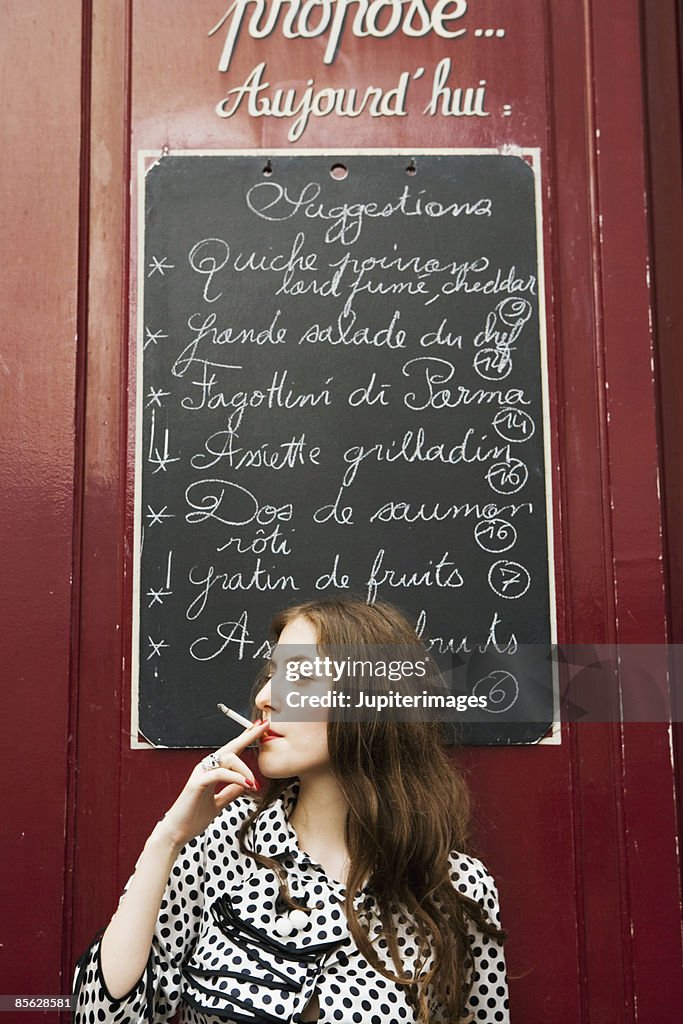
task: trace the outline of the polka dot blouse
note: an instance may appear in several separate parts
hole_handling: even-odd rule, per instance
[[[288,820],[300,787],[295,780],[254,822],[246,840],[256,851],[280,861],[286,869],[292,899],[314,910],[308,915],[280,903],[276,874],[240,852],[237,829],[253,807],[251,797],[242,795],[221,812],[204,833],[188,842],[179,854],[165,888],[146,969],[136,985],[121,999],[113,999],[108,993],[100,966],[100,932],[79,960],[74,974],[74,1024],[105,1022],[116,1024],[163,1024],[177,1018],[178,1024],[217,1024],[221,1022],[296,1023],[315,994],[320,1008],[317,1020],[326,1024],[408,1024],[417,1018],[401,987],[377,972],[360,953],[350,933],[342,907],[345,891],[342,883],[332,879],[298,847],[296,835]],[[469,922],[470,947],[474,956],[474,983],[466,1006],[476,1023],[509,1024],[507,985],[503,949]],[[454,852],[450,859],[452,884],[485,907],[494,923],[500,925],[497,889],[481,860]],[[382,962],[394,969],[369,887],[357,892],[353,906],[370,920],[370,934]],[[412,972],[417,951],[413,924],[395,907],[398,940],[405,969]]]

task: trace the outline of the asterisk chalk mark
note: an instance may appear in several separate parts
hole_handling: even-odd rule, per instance
[[[170,396],[170,392],[165,392],[161,389],[156,389],[150,386],[149,394],[146,396],[149,400],[146,406],[148,408],[154,404],[160,408],[162,407],[161,398]]]
[[[153,641],[151,637],[148,636],[148,641],[152,649],[147,659],[148,660],[155,656],[160,656],[161,649],[169,647],[169,644],[162,640],[157,642]]]
[[[168,338],[168,335],[159,330],[160,331],[153,332],[145,325],[146,338],[143,347],[143,351],[152,343],[156,345],[158,340]]]
[[[173,269],[175,266],[167,262],[167,257],[165,256],[159,258],[152,256],[152,262],[147,265],[151,268],[147,277],[151,277],[157,270],[161,276],[165,276],[164,271],[168,269]]]
[[[164,434],[164,450],[162,455],[158,447],[155,447],[155,432],[156,428],[155,415],[155,411],[153,408],[151,419],[150,443],[149,447],[148,458],[149,462],[158,465],[153,474],[155,474],[161,470],[165,472],[168,464],[177,461],[181,458],[169,456],[169,429],[165,427]]]
[[[153,476],[161,470],[165,472],[168,464],[179,461],[180,457],[173,457],[168,454],[168,431],[166,431],[164,451],[163,456],[157,447],[154,451],[154,456],[149,458],[149,462],[156,464],[156,468],[153,472]]]
[[[168,506],[164,506],[159,512],[155,512],[149,504],[148,506],[149,511],[147,514],[147,518],[151,520],[149,526],[154,525],[157,523],[163,525],[163,520],[167,518],[172,518],[176,515],[165,512]]]

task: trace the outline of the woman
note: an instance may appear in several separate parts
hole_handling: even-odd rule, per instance
[[[312,602],[286,610],[272,624],[277,643],[254,702],[261,719],[194,768],[180,796],[150,834],[112,920],[79,960],[74,980],[76,1024],[92,1021],[169,1021],[178,1009],[181,1024],[217,1024],[218,1020],[275,1024],[316,1020],[344,1024],[510,1022],[496,885],[480,860],[466,854],[469,810],[466,787],[449,762],[438,725],[417,719],[397,722],[377,711],[372,720],[289,721],[277,703],[286,667],[297,659],[341,650],[361,655],[384,645],[429,661],[408,620],[392,606],[344,599]],[[266,782],[262,789],[240,754],[252,743],[258,743],[258,767]],[[352,702],[367,683],[349,673],[343,685]]]

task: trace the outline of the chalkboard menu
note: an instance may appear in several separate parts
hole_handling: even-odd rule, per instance
[[[141,154],[138,325],[135,598],[133,656],[135,730],[140,739],[159,747],[216,747],[240,729],[215,710],[218,700],[246,713],[253,679],[268,653],[268,623],[279,609],[311,598],[344,595],[395,602],[409,614],[432,655],[473,666],[468,679],[473,691],[491,690],[489,708],[464,726],[463,743],[535,743],[553,720],[553,684],[545,656],[524,677],[476,659],[485,652],[505,661],[520,644],[545,653],[554,637],[545,347],[538,173],[533,154],[455,151],[444,153],[291,153],[283,154],[193,153]]]

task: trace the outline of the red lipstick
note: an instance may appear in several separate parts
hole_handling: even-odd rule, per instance
[[[283,738],[279,733],[269,727],[266,733],[262,735],[261,739],[261,743],[266,742],[271,739],[278,738]]]

